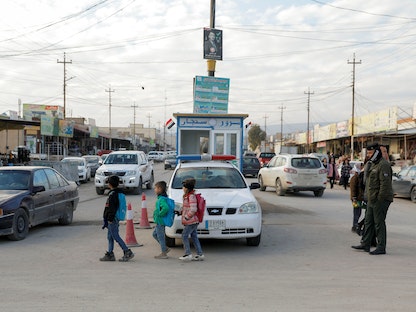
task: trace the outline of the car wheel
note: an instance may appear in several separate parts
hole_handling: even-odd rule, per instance
[[[176,243],[175,238],[172,238],[165,235],[165,240],[167,248],[168,247],[175,247],[176,245]]]
[[[152,189],[154,181],[154,176],[153,172],[152,172],[150,181],[148,182],[146,186],[148,190],[149,189]]]
[[[27,235],[29,230],[29,219],[27,214],[25,210],[21,208],[20,208],[16,210],[13,220],[13,223],[12,225],[13,233],[7,237],[10,239],[15,241],[24,239]]]
[[[412,202],[416,202],[416,187],[413,187],[410,194],[410,198]]]
[[[262,177],[260,175],[259,181],[260,185],[260,189],[258,190],[262,191],[265,191],[266,190],[266,186],[264,186]]]
[[[319,191],[314,191],[314,196],[317,197],[322,197],[324,193],[324,190],[317,190]]]
[[[285,194],[285,192],[282,187],[280,179],[277,179],[276,182],[275,186],[276,190],[276,194],[279,196],[284,196]]]
[[[103,195],[104,193],[104,189],[98,188],[97,186],[96,191],[96,193],[99,195]]]
[[[259,246],[261,238],[261,234],[257,235],[259,236],[247,238],[246,239],[247,246]]]
[[[134,195],[138,195],[142,194],[142,187],[143,181],[142,183],[142,178],[140,178],[139,182],[138,187],[137,187],[133,189],[133,193]]]
[[[66,208],[66,210],[64,214],[58,219],[59,224],[64,225],[68,225],[72,223],[73,217],[73,208],[72,203],[69,203]]]

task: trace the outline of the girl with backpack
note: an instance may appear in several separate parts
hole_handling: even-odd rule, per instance
[[[182,237],[185,253],[182,257],[178,258],[183,261],[200,261],[204,260],[204,256],[202,250],[197,234],[197,229],[199,222],[197,215],[197,200],[194,189],[196,180],[190,177],[182,182],[184,194],[183,197],[183,206],[181,214],[182,215],[181,220],[184,227],[182,234]],[[197,256],[193,257],[190,249],[190,244],[189,237],[191,237],[197,252]]]

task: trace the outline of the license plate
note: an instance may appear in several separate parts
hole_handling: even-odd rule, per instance
[[[212,230],[222,230],[226,228],[226,221],[224,220],[207,220],[205,223],[207,229]]]

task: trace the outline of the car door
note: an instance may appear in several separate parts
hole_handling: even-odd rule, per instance
[[[416,167],[411,167],[409,168],[403,169],[392,182],[393,188],[393,192],[399,196],[401,196],[408,197],[413,186],[416,182],[415,183],[416,173]]]
[[[267,165],[266,164],[265,170],[262,171],[262,177],[264,185],[269,186],[275,186],[275,182],[276,164],[277,162],[279,157],[277,156],[273,158],[272,159]]]
[[[53,210],[51,211],[50,218],[52,219],[56,217],[56,216],[60,216],[65,211],[66,205],[66,188],[62,187],[58,177],[56,173],[53,169],[45,169],[45,172],[49,182],[53,196],[54,206]]]
[[[150,180],[151,172],[151,167],[144,154],[138,154],[138,160],[139,166],[142,176],[142,180],[144,181],[148,181]]]
[[[34,172],[33,179],[33,185],[34,187],[38,186],[42,186],[46,189],[33,195],[33,203],[34,201],[33,212],[32,225],[39,224],[49,220],[51,214],[54,208],[54,193],[50,186],[49,182],[44,169],[39,169]]]

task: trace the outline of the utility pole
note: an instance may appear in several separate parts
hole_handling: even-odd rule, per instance
[[[109,89],[104,91],[109,93],[109,150],[113,149],[112,148],[112,137],[111,120],[111,93],[116,91],[113,89],[112,91],[111,86],[112,85],[109,85]]]
[[[315,92],[310,92],[310,88],[308,86],[308,92],[304,91],[306,92],[303,93],[308,95],[307,106],[307,146],[306,153],[309,153],[310,137],[310,95],[313,95],[314,93]]]
[[[64,109],[63,114],[64,120],[66,117],[66,80],[67,82],[66,75],[66,64],[72,64],[72,60],[68,61],[66,61],[66,54],[64,51],[64,60],[62,61],[57,60],[57,63],[62,63],[64,66],[64,70],[63,87],[63,101]]]
[[[353,69],[352,88],[352,110],[351,129],[351,160],[354,160],[354,132],[355,122],[354,118],[355,112],[355,65],[357,64],[361,64],[361,60],[358,62],[355,61],[355,52],[353,55],[353,60],[351,63],[348,59],[347,64],[351,64],[353,65]]]
[[[135,131],[136,121],[136,108],[140,107],[134,102],[134,104],[130,107],[133,107],[134,113],[133,130],[133,139],[132,141],[133,145],[133,149],[136,150],[136,135]]]
[[[167,100],[166,89],[165,90],[165,98],[164,115],[163,132],[163,138],[164,150],[166,153],[166,104]]]
[[[211,0],[210,5],[210,28],[215,28],[215,12],[216,2],[215,0]],[[211,59],[207,60],[208,74],[208,76],[215,76],[215,72],[216,60],[212,60]]]
[[[267,124],[266,119],[267,121],[268,116],[265,114],[263,118],[264,118],[264,126],[265,130],[264,130],[266,135],[265,136],[265,150],[262,152],[266,152],[267,148],[266,150],[266,145],[268,141],[267,134]]]
[[[281,116],[280,120],[281,124],[280,137],[281,135],[280,142],[280,151],[281,151],[283,144],[283,110],[287,108],[283,106],[283,105],[278,108],[281,110]]]

